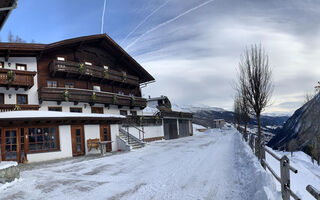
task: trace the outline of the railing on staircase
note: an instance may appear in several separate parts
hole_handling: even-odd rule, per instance
[[[128,130],[123,129],[125,128],[119,127],[119,129],[120,133],[121,133],[127,136],[128,144],[130,144],[130,138],[133,138],[141,144],[144,144],[143,140],[140,139],[131,134],[130,135],[129,128],[130,127],[124,127]]]
[[[145,135],[144,127],[142,126],[141,130],[139,127],[138,127],[132,124],[129,125],[127,124],[123,125],[122,127],[126,128],[128,133],[129,133],[129,128],[131,127],[137,130],[139,135],[139,138],[137,138],[141,141],[144,141]]]

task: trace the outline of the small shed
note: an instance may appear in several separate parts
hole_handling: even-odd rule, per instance
[[[226,123],[224,119],[215,119],[213,124],[213,128],[220,128],[224,127]]]

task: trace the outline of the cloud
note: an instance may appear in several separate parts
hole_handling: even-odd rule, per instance
[[[291,112],[302,104],[303,100],[302,96],[307,92],[312,91],[315,84],[318,80],[320,73],[318,66],[320,62],[319,51],[319,40],[317,36],[320,23],[314,19],[320,18],[320,13],[316,8],[320,7],[317,1],[309,1],[305,3],[288,1],[280,2],[275,0],[271,1],[229,1],[217,1],[186,16],[156,31],[146,35],[137,42],[129,52],[156,78],[157,82],[149,86],[143,90],[144,94],[154,96],[162,94],[167,95],[175,102],[183,104],[205,104],[220,107],[227,109],[232,109],[233,101],[233,95],[232,82],[235,78],[240,55],[246,46],[256,43],[262,43],[270,57],[270,62],[273,70],[275,89],[272,104],[266,111],[282,111]],[[163,19],[180,14],[175,10],[165,10]],[[184,4],[178,4],[186,10],[197,5],[188,0]],[[155,26],[151,24],[146,30]],[[182,1],[172,1],[176,3]]]

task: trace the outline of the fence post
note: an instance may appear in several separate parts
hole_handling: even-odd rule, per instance
[[[287,156],[283,156],[280,161],[281,180],[281,188],[282,196],[283,200],[290,200],[290,191],[286,188],[290,188],[290,167],[289,158],[288,160]]]
[[[266,167],[263,161],[263,159],[264,161],[266,156],[265,153],[265,146],[262,142],[260,149],[260,161],[262,166],[266,171]]]
[[[249,144],[252,150],[253,151],[254,151],[253,144],[253,135],[250,135]]]
[[[258,139],[259,138],[255,137],[255,152],[256,158],[257,156],[260,161],[260,155],[259,154],[260,152],[259,147],[260,149],[260,144],[258,144]]]

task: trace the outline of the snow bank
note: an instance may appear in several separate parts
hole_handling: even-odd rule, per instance
[[[261,200],[265,199],[266,200],[276,200],[281,199],[281,193],[277,191],[276,185],[273,179],[271,174],[267,173],[262,167],[258,159],[253,153],[251,149],[242,139],[241,135],[237,133],[236,137],[239,142],[235,146],[237,154],[237,168],[241,171],[239,168],[243,168],[247,170],[246,174],[239,175],[243,177],[240,179],[244,182],[240,184],[246,184],[250,183],[252,187],[248,188],[254,195],[252,199]]]
[[[291,165],[298,170],[297,175],[290,171],[291,185],[291,189],[300,197],[304,200],[315,200],[306,190],[306,186],[310,184],[316,188],[320,190],[320,168],[317,164],[313,164],[310,157],[303,152],[294,152],[293,157],[291,157],[291,153],[287,152],[275,151],[270,148],[268,148],[280,157],[284,155],[288,157],[290,161],[290,165]],[[280,174],[280,166],[279,162],[267,153],[266,156],[267,161],[278,175]],[[280,183],[277,182],[277,188],[280,192],[281,188]]]
[[[17,166],[19,164],[17,162],[11,161],[1,161],[0,164],[0,170],[14,166]]]

